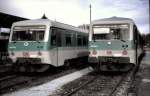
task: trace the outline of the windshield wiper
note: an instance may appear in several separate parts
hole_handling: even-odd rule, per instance
[[[127,42],[124,40],[119,38],[115,38],[113,39],[119,40],[123,42]]]
[[[119,41],[125,42],[126,42],[126,41],[122,39]]]
[[[14,45],[16,42],[17,41],[13,41]]]

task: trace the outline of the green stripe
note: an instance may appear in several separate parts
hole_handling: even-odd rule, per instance
[[[24,45],[25,42],[17,42],[15,43],[11,42],[10,44],[9,42],[8,49],[10,51],[39,51],[39,50],[43,51],[55,49],[58,48],[55,46],[50,46],[49,42],[39,42],[41,43],[35,42],[28,42],[29,45],[27,46]],[[88,49],[88,46],[77,46],[79,47],[75,46],[60,46],[62,47],[58,46],[59,51],[60,50],[70,50],[74,49],[77,50],[84,49]]]
[[[8,50],[19,51],[35,51],[44,50],[48,50],[46,49],[50,46],[45,42],[28,42],[28,46],[25,46],[24,43],[26,42],[15,42],[17,43],[12,42],[8,44]]]
[[[81,50],[83,49],[86,50],[84,49],[88,50],[88,47],[58,47],[58,50]],[[50,50],[56,50],[56,47],[54,47]]]
[[[127,41],[123,42],[119,40],[106,41],[105,39],[105,41],[103,40],[101,41],[94,41],[96,42],[93,41],[89,42],[89,50],[95,49],[100,50],[121,50],[125,48],[121,47],[124,45],[128,45],[129,46],[125,49],[132,49],[135,47],[134,44],[133,40],[129,41],[131,40],[125,40]],[[108,42],[111,42],[111,44],[108,44]],[[93,46],[95,47],[92,47]]]

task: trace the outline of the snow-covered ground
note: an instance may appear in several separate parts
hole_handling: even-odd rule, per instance
[[[86,68],[81,70],[67,75],[53,80],[49,82],[45,83],[44,84],[32,87],[31,88],[21,89],[17,91],[1,95],[4,96],[47,96],[52,94],[57,90],[61,88],[61,86],[62,86],[76,79],[81,77],[82,76],[87,74],[93,70],[89,70],[92,68],[88,69],[90,68]]]

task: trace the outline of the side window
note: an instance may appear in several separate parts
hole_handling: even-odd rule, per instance
[[[82,39],[81,35],[77,35],[77,44],[78,46],[82,46]]]
[[[61,46],[61,30],[57,28],[52,28],[51,35],[51,45],[54,46]]]
[[[65,41],[66,45],[67,46],[71,46],[72,45],[72,41],[71,38],[72,38],[71,34],[66,34],[65,39],[66,43]]]
[[[61,39],[62,35],[61,36],[62,32],[62,29],[57,29],[57,35],[56,33],[57,42],[57,46],[60,46],[58,47],[62,46],[62,37]]]
[[[86,46],[87,44],[87,38],[85,37],[83,37],[83,46]]]
[[[56,45],[56,29],[54,28],[52,28],[51,33],[51,45],[54,46]]]

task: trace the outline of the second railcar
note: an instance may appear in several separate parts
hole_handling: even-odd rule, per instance
[[[112,17],[110,18],[106,18],[98,20],[93,21],[91,25],[91,29],[89,37],[89,49],[90,53],[88,61],[93,68],[99,71],[126,71],[130,70],[135,64],[137,66],[139,62],[139,60],[138,60],[140,56],[143,51],[142,41],[143,41],[137,28],[133,20],[128,18],[116,17]]]

